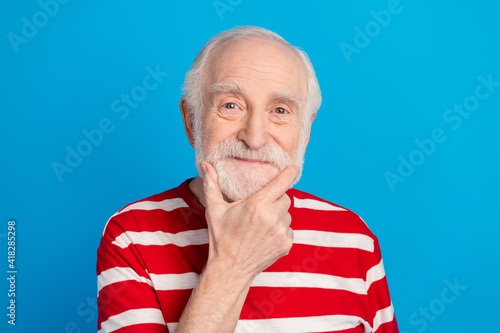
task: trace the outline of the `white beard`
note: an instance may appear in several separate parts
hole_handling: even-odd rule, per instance
[[[230,202],[245,199],[261,189],[277,176],[289,165],[293,164],[294,158],[280,147],[274,144],[266,144],[262,148],[255,150],[248,148],[244,142],[234,138],[230,138],[218,144],[211,152],[206,152],[206,148],[201,145],[197,145],[196,154],[196,166],[201,177],[200,166],[200,162],[205,161],[211,163],[215,168],[217,172],[219,180],[219,187],[226,201]],[[305,147],[303,138],[299,138],[301,143],[295,153],[295,163],[300,169],[299,175],[294,182],[294,184],[298,181],[302,173],[303,165],[303,158]],[[262,167],[246,167],[242,165],[238,165],[234,158],[257,160],[263,162],[271,163]]]

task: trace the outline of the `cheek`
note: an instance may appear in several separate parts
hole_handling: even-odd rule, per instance
[[[275,140],[278,145],[288,153],[295,153],[296,149],[298,148],[299,142],[299,131],[297,130],[292,130],[288,130],[280,131],[274,135]]]
[[[219,121],[207,119],[204,132],[203,141],[205,147],[212,149],[220,143],[228,138],[236,136],[238,130],[235,125],[229,122],[225,122],[223,123]]]

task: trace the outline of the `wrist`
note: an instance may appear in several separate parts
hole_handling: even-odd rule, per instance
[[[202,278],[211,284],[217,284],[224,289],[232,289],[226,291],[244,291],[249,289],[255,275],[238,268],[221,260],[214,258],[209,258],[201,277]]]

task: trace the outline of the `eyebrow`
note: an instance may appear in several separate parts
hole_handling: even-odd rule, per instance
[[[299,95],[296,93],[292,91],[288,90],[279,90],[281,91],[276,91],[272,93],[271,98],[272,101],[278,101],[287,104],[289,104],[294,107],[298,109],[302,106],[302,101]]]
[[[242,95],[246,93],[246,89],[242,84],[235,80],[229,82],[223,82],[215,83],[211,86],[210,90],[210,94],[212,99],[217,94],[223,93],[236,94]],[[302,101],[299,95],[293,91],[287,90],[279,90],[273,92],[270,99],[273,101],[277,101],[292,105],[298,109],[302,106]]]
[[[220,93],[244,94],[246,90],[243,85],[238,82],[238,81],[235,80],[231,82],[221,82],[213,84],[210,89],[210,94],[213,100],[213,96]]]

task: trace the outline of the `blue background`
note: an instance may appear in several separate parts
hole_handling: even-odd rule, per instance
[[[42,6],[36,1],[2,1],[0,13],[0,86],[1,134],[0,219],[1,265],[7,272],[7,221],[15,219],[17,235],[16,327],[7,324],[8,284],[4,277],[0,286],[2,305],[0,331],[27,332],[92,332],[96,330],[96,251],[105,222],[116,211],[131,202],[168,189],[195,175],[194,152],[186,140],[178,107],[184,75],[201,46],[212,35],[237,25],[256,25],[271,29],[308,52],[317,72],[324,100],[314,124],[303,176],[297,187],[354,210],[364,219],[380,240],[394,307],[402,332],[486,332],[496,328],[493,318],[498,318],[498,241],[499,157],[500,86],[495,88],[460,125],[445,120],[448,108],[472,100],[481,77],[500,82],[500,4],[495,1],[457,1],[403,0],[382,27],[374,18],[393,1],[298,1],[222,0],[218,1],[70,1],[44,15]],[[141,84],[149,65],[169,75],[124,117],[124,112],[114,113],[112,103]],[[66,164],[67,147],[85,149],[83,130],[92,131],[107,117],[113,126],[79,163],[58,177],[53,167],[54,162]],[[425,154],[420,152],[415,140],[426,141],[435,129],[442,129],[447,139]],[[391,186],[386,177],[388,171],[396,175],[402,158],[418,163]],[[25,20],[39,25],[22,43],[10,42],[14,33],[22,39]],[[358,50],[348,56],[341,49],[348,44]],[[449,283],[464,286],[454,294],[447,289]],[[364,41],[357,29],[370,32]],[[427,318],[420,312],[429,309]]]

